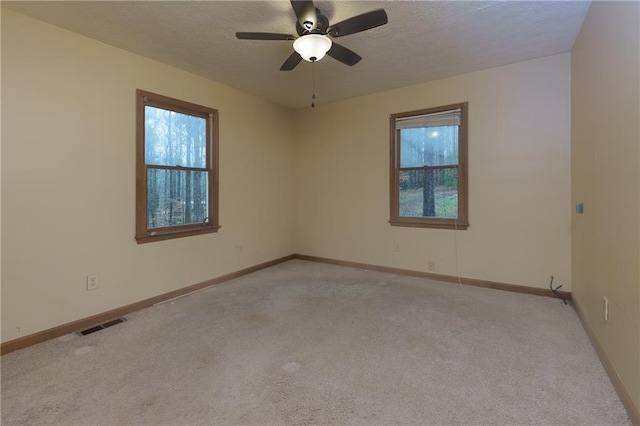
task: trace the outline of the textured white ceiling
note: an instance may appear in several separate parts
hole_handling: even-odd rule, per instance
[[[549,55],[570,51],[590,5],[588,1],[318,1],[314,3],[333,23],[378,8],[385,8],[389,19],[388,25],[335,40],[361,55],[364,59],[352,68],[327,57],[315,64],[317,103],[320,104]],[[309,107],[312,88],[312,64],[303,61],[292,72],[279,71],[280,66],[292,51],[292,41],[256,41],[235,39],[235,31],[275,32],[295,34],[295,16],[288,1],[70,1],[16,2],[2,1],[2,6],[104,42],[194,73],[293,108]]]

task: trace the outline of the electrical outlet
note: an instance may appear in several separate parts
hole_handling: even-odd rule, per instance
[[[395,242],[393,244],[393,251],[396,252],[400,252],[400,247],[399,243]]]
[[[609,318],[609,301],[607,297],[603,297],[604,307],[604,321],[607,322],[608,322]]]
[[[433,272],[435,272],[435,261],[428,261],[428,271]]]
[[[99,286],[98,281],[98,275],[89,275],[87,276],[86,285],[86,290],[88,291],[98,289]]]

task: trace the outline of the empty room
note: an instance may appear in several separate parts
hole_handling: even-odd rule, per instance
[[[4,425],[459,424],[640,425],[640,2],[605,1],[1,1],[1,388],[1,420]]]

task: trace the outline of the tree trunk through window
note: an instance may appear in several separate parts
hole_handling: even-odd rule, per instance
[[[436,217],[435,211],[434,188],[435,183],[434,180],[434,169],[428,169],[424,170],[423,177],[423,217]]]

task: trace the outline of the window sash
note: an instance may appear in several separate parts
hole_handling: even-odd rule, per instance
[[[208,125],[208,117],[188,112],[177,111],[149,104],[150,102],[145,103],[145,164],[152,165],[158,165],[192,167],[207,167],[207,148],[206,129]]]
[[[458,202],[460,197],[458,189],[459,181],[458,177],[459,171],[458,167],[436,168],[430,168],[404,171],[402,169],[399,173],[398,189],[399,193],[399,217],[404,218],[429,219],[457,219],[459,214]]]
[[[208,195],[209,177],[209,171],[205,169],[190,169],[179,167],[146,167],[147,173],[147,231],[163,228],[172,228],[190,225],[200,225],[208,221],[209,211],[209,199]],[[154,184],[164,179],[164,181],[156,192],[151,191],[152,183],[149,182],[150,178]],[[156,175],[154,171],[167,172],[162,176]],[[167,191],[167,180],[169,185],[175,185]],[[172,182],[174,179],[181,180],[179,184]],[[153,179],[154,175],[160,180]]]

